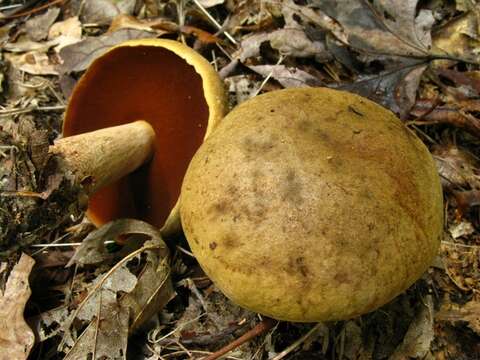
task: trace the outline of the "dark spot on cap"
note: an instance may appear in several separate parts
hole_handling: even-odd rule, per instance
[[[212,242],[209,244],[209,248],[212,250],[215,250],[217,246],[217,243],[216,242]]]
[[[339,271],[341,272],[336,272],[338,273],[334,276],[334,280],[341,284],[346,283],[351,283],[351,281],[350,277],[348,273],[343,271]]]

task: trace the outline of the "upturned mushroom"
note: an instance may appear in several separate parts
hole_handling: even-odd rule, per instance
[[[179,223],[177,202],[184,173],[193,154],[226,113],[226,99],[222,83],[214,69],[203,57],[190,48],[176,41],[155,39],[141,39],[122,43],[95,60],[76,85],[67,108],[63,129],[63,137],[50,148],[52,153],[60,154],[90,195],[87,215],[97,226],[118,217],[135,217],[149,222],[167,232],[176,228]]]
[[[240,105],[228,114],[213,134],[200,148],[189,165],[182,187],[180,205],[182,225],[192,250],[205,272],[224,293],[239,305],[277,319],[306,322],[348,319],[378,308],[411,286],[426,270],[436,255],[443,230],[442,189],[432,157],[423,143],[390,112],[365,98],[345,92],[321,88],[274,91],[254,98]]]

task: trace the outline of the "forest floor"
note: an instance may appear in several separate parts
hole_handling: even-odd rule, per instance
[[[424,142],[434,157],[443,185],[445,204],[445,234],[437,259],[421,279],[400,296],[378,310],[348,321],[314,324],[281,322],[225,355],[229,359],[437,359],[480,360],[480,17],[480,5],[474,0],[326,0],[274,0],[268,1],[194,0],[3,0],[0,5],[0,253],[3,261],[0,267],[0,359],[200,359],[231,343],[261,321],[261,317],[233,304],[216,289],[191,255],[183,234],[162,240],[157,229],[133,220],[120,220],[109,228],[97,231],[84,215],[86,201],[81,190],[69,181],[69,176],[48,156],[48,147],[61,133],[64,112],[75,83],[94,59],[124,40],[144,38],[167,38],[184,42],[210,61],[226,84],[231,108],[253,96],[277,89],[304,86],[326,86],[358,93],[393,111]],[[134,234],[145,234],[149,239],[143,247],[117,251],[116,244],[102,245],[108,239]],[[137,303],[136,320],[132,323],[127,307]]]

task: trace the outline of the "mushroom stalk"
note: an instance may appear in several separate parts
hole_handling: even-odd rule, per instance
[[[50,153],[61,155],[64,159],[67,167],[74,174],[76,181],[84,186],[88,194],[92,194],[101,187],[117,180],[138,168],[150,158],[153,152],[155,133],[151,125],[147,121],[140,120],[123,125],[116,126],[64,138],[57,141],[50,148]]]

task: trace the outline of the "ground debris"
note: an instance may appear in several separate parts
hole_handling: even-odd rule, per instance
[[[68,173],[63,169],[61,159],[48,155],[49,140],[45,131],[37,130],[34,124],[27,119],[23,119],[18,124],[11,121],[4,122],[0,134],[2,156],[0,160],[0,257],[5,258],[19,249],[44,240],[52,233],[71,225],[81,218],[84,205],[82,189],[73,183]]]
[[[431,148],[444,188],[446,214],[445,237],[434,266],[410,289],[377,311],[346,321],[314,325],[279,322],[274,328],[226,355],[231,359],[337,359],[360,360],[409,359],[472,360],[480,351],[479,297],[480,291],[480,111],[479,4],[470,1],[324,0],[233,1],[229,0],[159,1],[106,0],[98,1],[7,1],[0,6],[0,215],[0,257],[15,265],[21,249],[32,254],[37,266],[21,275],[24,280],[31,274],[33,296],[24,314],[41,344],[33,348],[32,358],[55,358],[80,359],[91,358],[199,359],[232,342],[261,321],[258,316],[231,303],[214,286],[189,253],[188,246],[181,234],[165,243],[150,226],[127,218],[98,229],[82,218],[86,197],[63,170],[61,161],[49,155],[48,148],[61,130],[61,112],[76,80],[96,57],[123,40],[160,37],[179,40],[196,49],[216,67],[227,85],[231,107],[269,90],[299,86],[329,86],[362,94],[395,112]],[[33,345],[30,331],[26,327],[22,339],[8,339],[26,346],[12,358],[23,358]],[[16,307],[18,324],[23,323],[23,301],[28,297],[26,287],[22,295],[4,308]],[[53,241],[59,248],[31,248],[32,244],[50,245]],[[2,273],[3,287],[8,276]]]

